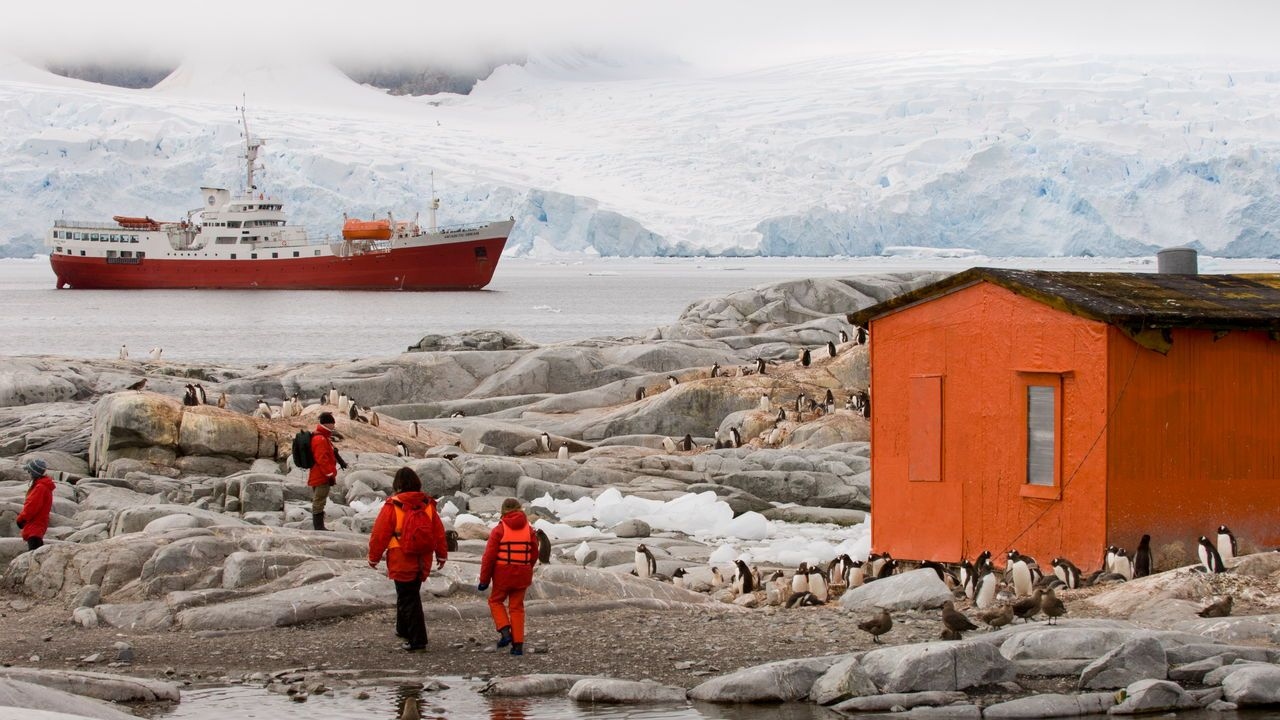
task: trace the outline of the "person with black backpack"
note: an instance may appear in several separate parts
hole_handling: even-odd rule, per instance
[[[333,437],[336,426],[335,417],[329,412],[322,412],[318,419],[318,423],[309,440],[310,458],[300,449],[295,450],[294,462],[297,467],[308,467],[303,463],[310,462],[308,478],[308,484],[313,490],[312,516],[313,520],[313,529],[320,531],[328,530],[324,524],[326,503],[331,487],[335,484],[338,468],[346,469],[347,465],[337,452],[333,444]]]
[[[434,558],[437,570],[446,564],[448,551],[444,528],[437,509],[435,500],[422,492],[421,478],[410,468],[404,466],[394,476],[392,488],[394,495],[387,500],[374,523],[369,542],[369,566],[375,569],[385,554],[388,577],[394,581],[397,597],[396,634],[405,641],[401,647],[408,652],[424,652],[428,641],[420,594],[422,582],[429,576]]]

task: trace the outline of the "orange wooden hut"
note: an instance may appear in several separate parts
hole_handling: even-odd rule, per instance
[[[1280,275],[1239,275],[1061,272],[974,268],[848,316],[851,322],[870,328],[872,422],[872,547],[899,558],[953,562],[988,549],[997,555],[1013,547],[1045,565],[1055,556],[1067,557],[1086,571],[1099,568],[1106,545],[1126,547],[1132,555],[1143,533],[1152,535],[1152,552],[1179,542],[1194,562],[1197,537],[1213,536],[1220,523],[1261,548],[1280,544]]]

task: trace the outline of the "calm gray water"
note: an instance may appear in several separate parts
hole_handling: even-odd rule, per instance
[[[88,358],[114,357],[123,342],[138,359],[151,347],[163,347],[163,359],[193,362],[262,362],[348,359],[397,354],[424,335],[482,328],[508,330],[540,343],[596,337],[637,335],[674,321],[691,301],[788,279],[936,269],[960,270],[977,264],[1035,268],[1148,271],[1154,269],[1154,260],[1062,258],[832,258],[656,259],[608,258],[556,263],[504,257],[488,290],[474,292],[424,293],[325,291],[134,291],[56,290],[47,259],[0,260],[0,355],[48,354]],[[1280,271],[1280,262],[1274,261],[1200,259],[1205,272]]]

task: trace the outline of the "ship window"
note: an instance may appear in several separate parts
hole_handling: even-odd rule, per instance
[[[294,251],[292,254],[295,258],[300,256],[300,254],[298,251]]]
[[[229,221],[224,224],[228,227],[241,227],[241,221]]]
[[[237,255],[236,253],[232,253],[230,256],[230,259],[237,259]]]
[[[113,250],[110,250],[106,251],[106,257],[111,258],[113,258],[117,257],[117,252]]]
[[[247,237],[242,237],[239,241],[243,244],[248,244],[253,242],[253,238]]]
[[[134,235],[130,236],[130,242],[133,243],[138,243],[139,241],[138,237],[137,235]]]
[[[314,256],[320,256],[320,250],[315,250],[314,252]]]
[[[143,251],[138,251],[137,254],[137,258],[141,259],[145,258],[145,252]]]
[[[232,237],[217,237],[214,244],[235,244],[237,239],[238,238]]]
[[[89,239],[92,241],[98,241],[99,237],[97,233],[92,233],[94,234],[91,234]]]
[[[57,246],[56,248],[56,252],[63,252],[63,248],[61,246]]]
[[[277,252],[274,252],[271,254],[273,259],[278,259],[279,256]]]
[[[125,258],[131,258],[133,255],[132,251],[121,251],[120,253],[120,257]]]
[[[87,253],[83,250],[80,251],[80,256],[85,256],[86,254]]]
[[[482,246],[476,246],[474,249],[475,259],[487,259],[487,249]]]
[[[252,253],[251,255],[251,259],[257,259],[257,255],[256,253]]]
[[[74,239],[77,240],[82,240],[82,234],[78,232],[77,232],[75,233],[74,234]]]

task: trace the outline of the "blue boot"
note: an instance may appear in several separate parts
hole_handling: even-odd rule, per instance
[[[501,649],[511,644],[513,640],[511,626],[505,626],[499,630],[500,638],[497,643],[497,648]]]
[[[521,656],[524,654],[522,642],[513,642],[512,644],[510,653],[514,656]]]

